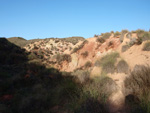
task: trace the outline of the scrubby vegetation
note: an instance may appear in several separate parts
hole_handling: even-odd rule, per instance
[[[101,66],[102,67],[102,71],[104,71],[106,73],[114,73],[115,71],[115,63],[117,59],[118,56],[119,58],[119,54],[117,52],[113,52],[113,53],[108,54],[104,56],[100,59],[95,62],[95,66]]]
[[[135,31],[132,31],[132,33],[137,33],[138,39],[138,41],[141,43],[139,43],[140,45],[143,41],[150,40],[150,32],[139,29]]]
[[[78,43],[79,41],[83,41],[86,40],[82,37],[70,37],[61,39],[63,41],[72,43],[74,45]]]
[[[63,61],[71,62],[71,60],[72,60],[70,55],[68,54],[57,54],[56,57],[58,63],[61,63]]]
[[[122,43],[124,39],[125,34],[129,32],[128,30],[123,30],[121,31],[120,42]]]
[[[123,45],[121,51],[123,52],[127,51],[130,47],[129,45]]]
[[[85,59],[88,55],[88,51],[86,51],[82,53],[81,54]]]
[[[87,61],[84,66],[86,68],[88,68],[92,66],[92,63],[89,61]]]
[[[100,43],[104,43],[105,41],[106,40],[102,37],[98,38],[95,40]]]
[[[122,59],[122,60],[119,61],[117,65],[117,72],[120,73],[126,73],[127,74],[129,70],[129,67],[126,61]]]
[[[143,50],[144,51],[150,51],[150,42],[146,42],[144,45]]]
[[[88,41],[86,40],[82,42],[79,46],[74,48],[72,52],[73,53],[74,53],[83,48],[86,43],[88,43]]]
[[[3,65],[0,65],[0,81],[1,79],[0,86],[0,112],[5,113],[46,113],[65,112],[69,113],[70,112],[80,113],[80,112],[84,113],[91,112],[108,113],[105,105],[109,95],[114,91],[111,87],[115,87],[115,82],[109,78],[102,78],[90,79],[89,76],[90,72],[85,70],[78,70],[76,73],[77,77],[69,73],[60,72],[56,69],[52,68],[47,68],[39,62],[31,62],[26,56],[31,53],[25,53],[22,49],[18,47],[17,51],[13,51],[14,53],[18,52],[16,58],[20,63],[14,61],[12,64],[6,60],[3,63]],[[8,50],[12,50],[17,47],[6,40],[7,39],[2,40],[0,39],[1,44],[0,45],[1,53]],[[7,54],[0,54],[5,56],[2,57],[10,56],[10,59],[12,54],[10,52]],[[23,54],[24,60],[21,59],[20,61],[17,59],[20,57],[19,54]],[[67,58],[68,60],[68,55],[63,55],[63,60]]]
[[[111,36],[111,33],[107,32],[108,33],[103,33],[102,36],[102,38],[107,39]]]
[[[10,37],[12,38],[7,38],[7,40],[16,45],[20,47],[23,47],[28,44],[42,40],[43,39],[39,39],[27,40],[23,39],[25,38],[19,37]]]
[[[150,101],[149,97],[150,93],[150,67],[148,66],[137,65],[131,73],[129,77],[128,78],[127,77],[125,81],[126,93],[129,94],[127,97],[129,97],[130,94],[130,97],[132,98],[126,98],[126,103],[129,107],[130,105],[130,112],[135,113],[149,113],[150,109]]]
[[[117,37],[121,35],[120,32],[117,31],[114,33],[114,37]]]

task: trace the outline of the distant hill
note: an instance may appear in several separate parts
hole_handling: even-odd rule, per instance
[[[28,44],[43,40],[54,39],[59,39],[63,41],[72,43],[74,45],[78,43],[78,41],[81,41],[86,40],[82,37],[79,37],[75,36],[77,37],[73,37],[61,38],[51,38],[41,39],[37,39],[27,40],[21,37],[13,37],[7,38],[7,40],[16,45],[20,47],[23,47],[27,45]]]
[[[7,40],[11,42],[12,43],[13,43],[18,46],[23,47],[26,45],[31,43],[34,42],[42,40],[43,39],[39,39],[27,40],[21,37],[10,37],[12,38],[7,38]]]

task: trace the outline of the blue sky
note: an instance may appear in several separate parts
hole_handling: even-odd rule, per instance
[[[150,0],[0,0],[0,37],[12,37],[16,36],[22,37],[26,39],[43,38],[56,37],[60,38],[74,36],[82,36],[86,38],[92,37],[95,34],[100,34],[105,32],[114,31],[121,31],[122,29],[135,30],[140,28],[141,29],[150,30]]]

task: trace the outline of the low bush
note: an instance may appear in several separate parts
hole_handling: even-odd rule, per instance
[[[145,51],[150,51],[150,42],[146,42],[144,45],[142,50]]]
[[[89,61],[87,61],[84,66],[86,68],[88,68],[92,66],[92,63]]]
[[[124,34],[121,34],[120,39],[121,44],[122,43],[124,39]]]
[[[120,32],[117,31],[114,33],[114,37],[117,37],[121,35]]]
[[[88,51],[86,51],[82,53],[81,54],[85,59],[88,55]]]
[[[127,33],[126,37],[129,39],[133,38],[132,37],[132,33],[130,32],[128,33]]]
[[[81,44],[77,47],[74,48],[72,52],[73,53],[74,53],[83,48],[86,43],[88,43],[88,41],[86,40],[81,43],[83,44]]]
[[[108,44],[108,46],[112,46],[113,45],[113,41],[110,41]]]
[[[71,60],[72,60],[70,55],[68,54],[61,54],[63,55],[57,54],[56,57],[58,63],[61,63],[63,61],[71,62]]]
[[[86,40],[82,37],[69,37],[67,38],[62,38],[61,40],[63,41],[73,43],[71,44],[76,45],[79,41],[83,41]]]
[[[96,41],[100,43],[104,43],[105,41],[105,39],[101,37],[102,38],[97,38]]]
[[[72,75],[77,77],[79,81],[79,82],[84,83],[88,81],[90,76],[90,72],[86,70],[76,70],[76,71],[72,73]]]
[[[99,77],[92,79],[90,83],[85,84],[81,93],[80,98],[79,98],[81,103],[80,108],[79,106],[75,113],[108,113],[108,108],[107,110],[106,103],[108,98],[113,92],[117,91],[117,87],[116,83],[110,78],[109,77],[99,78],[101,77],[97,78]]]
[[[99,36],[95,34],[94,37],[98,37]]]
[[[126,73],[127,74],[129,70],[129,67],[126,61],[124,60],[120,60],[117,65],[117,72],[120,73]]]
[[[139,113],[149,113],[150,109],[150,82],[150,67],[148,66],[144,66],[140,65],[142,66],[136,66],[132,72],[131,72],[130,76],[126,78],[124,83],[125,83],[126,92],[127,94],[131,94],[135,96],[139,101],[136,106],[132,106],[132,110],[135,111],[132,113],[137,113],[140,111],[136,110],[137,106],[141,109],[141,112]]]
[[[129,45],[123,45],[121,51],[123,52],[127,51],[130,47]]]
[[[121,31],[120,42],[122,43],[124,39],[125,34],[128,33],[128,30],[123,30]]]
[[[128,44],[130,47],[137,43],[137,39],[135,38],[131,38]]]
[[[125,29],[126,30],[122,30],[121,33],[124,34],[128,33],[129,31]]]
[[[102,66],[102,71],[104,71],[106,73],[114,73],[115,71],[115,63],[117,59],[119,56],[120,55],[116,52],[111,53],[104,56],[100,59],[99,59],[95,62],[95,66]]]
[[[104,33],[102,36],[102,38],[107,39],[111,36],[111,33],[107,32],[108,33]]]

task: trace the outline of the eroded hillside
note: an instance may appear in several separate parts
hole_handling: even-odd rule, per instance
[[[0,101],[2,101],[2,111],[12,110],[18,113],[22,112],[25,113],[27,108],[30,113],[33,109],[36,112],[54,112],[59,113],[63,112],[70,113],[132,113],[149,113],[149,92],[150,76],[149,72],[150,68],[150,32],[139,30],[129,32],[128,30],[123,30],[119,32],[104,33],[100,35],[96,35],[91,38],[85,39],[81,37],[74,37],[61,39],[57,38],[52,38],[30,41],[24,45],[25,40],[20,38],[21,42],[14,42],[13,43],[21,44],[22,49],[5,40],[1,40],[0,51],[1,63],[3,63],[0,68],[1,82],[0,87],[2,92],[0,95]],[[15,107],[14,104],[20,107],[19,108]],[[38,103],[34,105],[34,107],[32,103]],[[12,51],[8,52],[10,48]]]

